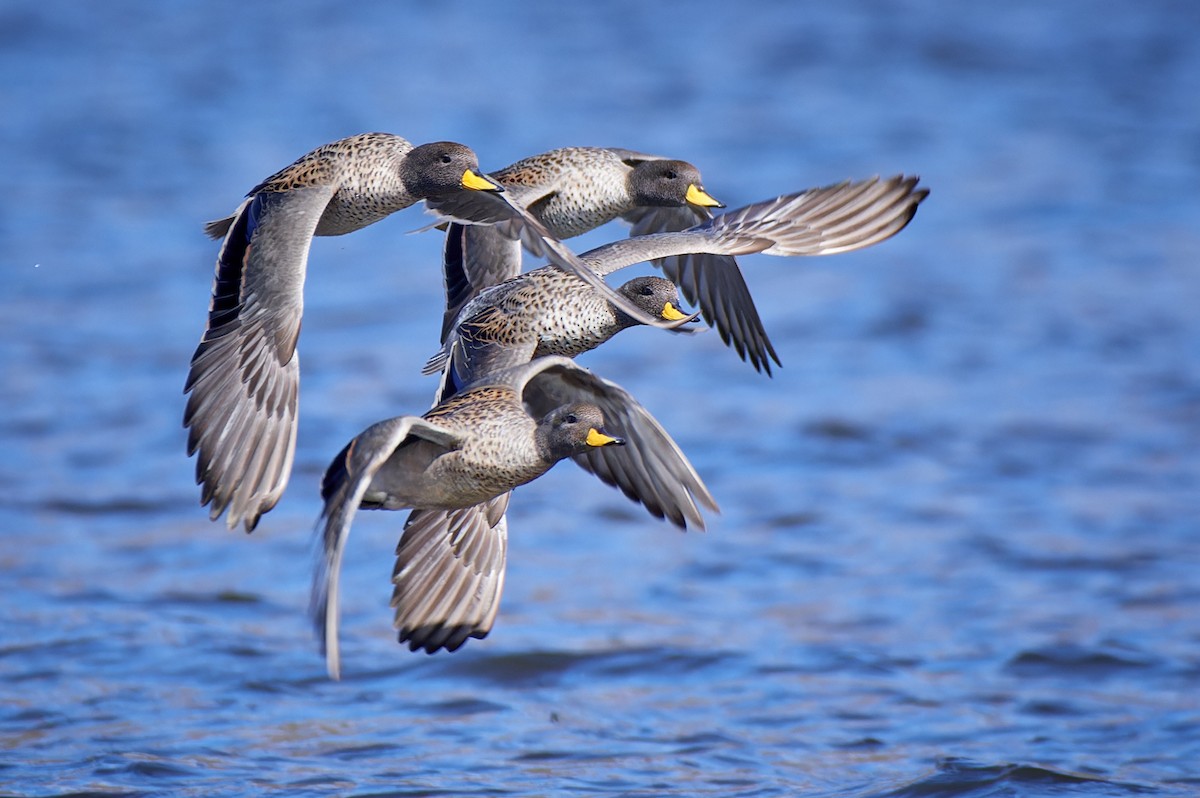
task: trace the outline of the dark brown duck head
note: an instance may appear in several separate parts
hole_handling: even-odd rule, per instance
[[[446,196],[465,190],[474,190],[502,192],[504,188],[481,172],[476,154],[467,146],[453,142],[433,142],[416,147],[407,154],[401,165],[401,178],[413,195],[423,198]]]
[[[600,447],[626,444],[623,439],[610,435],[605,431],[603,414],[598,406],[588,403],[571,403],[554,409],[542,419],[537,428],[536,437],[539,452],[546,461],[552,463]]]
[[[620,286],[617,290],[650,316],[683,323],[694,321],[698,314],[687,314],[678,309],[681,303],[677,287],[669,280],[655,276],[643,276],[632,279]],[[637,321],[618,310],[617,315],[630,326],[637,325]]]
[[[641,206],[676,207],[687,205],[710,208],[725,208],[723,204],[704,191],[699,170],[693,165],[685,161],[673,160],[652,160],[638,163],[629,175],[630,189],[636,203]]]

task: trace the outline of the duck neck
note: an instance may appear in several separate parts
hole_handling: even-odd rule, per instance
[[[635,326],[640,326],[642,323],[628,314],[624,311],[610,303],[609,306],[613,319],[611,330],[608,334],[610,336],[622,330]]]
[[[540,458],[546,465],[547,470],[556,463],[575,453],[571,448],[560,443],[556,445],[550,434],[552,427],[547,424],[540,424],[537,429],[534,437],[537,450]]]
[[[540,459],[546,462],[556,462],[554,457],[550,440],[549,441],[548,431],[545,425],[539,425],[536,430],[534,435],[535,445]]]

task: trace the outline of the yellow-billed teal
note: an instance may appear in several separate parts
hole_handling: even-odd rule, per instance
[[[620,331],[641,323],[580,281],[556,269],[543,266],[485,290],[466,305],[441,350],[428,360],[422,374],[443,373],[437,401],[447,398],[464,385],[494,371],[524,363],[538,356],[553,355],[573,357],[599,346]],[[624,283],[616,290],[648,314],[676,322],[694,319],[678,309],[680,301],[677,286],[662,277],[640,276]]]
[[[705,527],[699,504],[716,511],[717,505],[684,454],[657,421],[627,391],[563,357],[550,356],[489,375],[421,416],[402,416],[374,424],[358,436],[333,460],[323,482],[324,508],[320,524],[324,541],[313,583],[313,613],[331,676],[338,678],[338,588],[341,557],[357,508],[428,510],[410,519],[398,549],[394,600],[399,638],[414,650],[456,649],[469,637],[483,637],[490,629],[503,578],[507,528],[504,516],[509,491],[540,476],[567,456],[646,507],[652,514],[682,527]]]
[[[556,239],[568,239],[639,210],[652,216],[667,209],[691,208],[697,219],[683,226],[687,228],[706,218],[705,209],[724,206],[704,190],[699,170],[690,163],[617,148],[566,147],[527,157],[489,175],[506,187],[507,199],[526,208]],[[485,228],[449,225],[445,252],[449,317],[480,290],[517,275],[521,270],[521,246],[508,227]]]
[[[286,485],[294,456],[299,379],[297,342],[300,330],[308,249],[313,235],[339,235],[357,230],[425,198],[501,188],[480,174],[475,154],[461,143],[441,142],[416,147],[395,134],[369,133],[342,139],[315,149],[253,188],[232,216],[206,225],[209,235],[224,238],[218,257],[207,327],[193,357],[185,388],[188,398],[183,424],[189,429],[188,453],[197,455],[196,478],[214,521],[226,510],[230,529],[243,522],[250,532],[261,515],[276,504]]]
[[[731,210],[689,230],[640,235],[607,244],[578,256],[599,275],[606,275],[642,261],[693,257],[698,253],[727,256],[761,253],[784,256],[806,256],[831,254],[869,246],[893,235],[907,224],[927,192],[916,188],[917,178],[899,176],[884,180],[877,178],[807,190]],[[587,286],[556,269],[545,267],[526,272],[480,292],[461,308],[445,334],[441,350],[426,363],[424,374],[444,370],[438,397],[444,399],[461,385],[476,380],[491,370],[503,369],[545,354],[574,356],[601,344],[617,332],[637,323]],[[670,319],[683,319],[675,292],[649,278],[639,278],[617,289],[635,301],[644,300],[643,310]],[[679,271],[690,278],[684,289],[700,296],[702,310],[726,321],[739,317],[729,306],[734,296],[727,292],[705,292],[693,268]],[[744,338],[723,336],[726,343],[738,344]]]

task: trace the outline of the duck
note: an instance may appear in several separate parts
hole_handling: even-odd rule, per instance
[[[559,148],[527,157],[488,175],[505,187],[508,199],[528,210],[555,239],[567,240],[639,210],[653,218],[672,209],[692,209],[682,213],[703,217],[705,209],[725,207],[704,189],[699,168],[689,162],[620,148],[575,146]],[[482,289],[518,275],[522,270],[522,247],[518,236],[507,226],[480,227],[451,223],[447,228],[444,252],[445,272],[455,277],[447,280],[448,305],[445,323],[452,321],[458,309]]]
[[[426,375],[442,372],[435,403],[448,399],[466,383],[491,372],[545,355],[560,355],[573,358],[604,343],[623,330],[639,326],[640,322],[570,275],[551,268],[536,269],[483,291],[460,312],[460,320],[440,350],[428,359],[421,372]],[[683,313],[677,287],[664,277],[638,276],[622,284],[616,291],[651,315],[673,322],[694,321],[698,314]]]
[[[491,629],[503,585],[507,535],[506,511],[512,490],[542,475],[567,457],[644,506],[648,512],[683,529],[705,527],[702,508],[718,512],[718,505],[690,462],[658,421],[626,390],[562,356],[547,356],[487,375],[420,416],[399,416],[373,424],[351,440],[328,467],[321,487],[324,505],[318,524],[321,546],[314,572],[311,612],[331,678],[340,679],[338,632],[339,573],[345,547],[357,509],[413,510],[397,547],[393,602],[399,641],[418,651],[456,650],[470,637],[483,638]]]
[[[581,254],[580,259],[597,274],[603,277],[640,262],[690,258],[702,254],[726,257],[756,253],[783,256],[828,255],[866,247],[893,236],[909,223],[926,194],[917,177],[899,175],[886,179],[877,177],[804,190],[730,210],[688,230],[640,235],[612,242]],[[549,353],[572,357],[594,348],[638,321],[618,311],[588,286],[556,269],[542,266],[485,289],[461,306],[447,330],[440,350],[425,363],[423,374],[443,373],[438,401],[491,370],[503,369]],[[645,300],[644,310],[674,321],[696,319],[680,310],[676,284],[662,278],[637,278],[624,284],[617,292]],[[729,294],[706,292],[696,280],[684,284],[702,298],[700,308],[727,320],[735,317],[728,309]],[[725,343],[736,346],[740,338],[724,336]]]
[[[708,194],[699,181],[699,169],[686,162],[618,148],[568,147],[534,156],[488,175],[505,186],[516,204],[522,204],[562,240],[619,217],[630,225],[630,238],[687,230],[705,224],[725,205]],[[704,321],[716,328],[722,340],[757,371],[771,376],[772,364],[783,365],[765,329],[733,253],[698,251],[654,257],[654,265],[679,287],[687,301],[699,304]],[[444,245],[443,266],[448,301],[443,323],[443,338],[461,309],[482,290],[521,273],[521,245],[502,227],[489,229],[450,224]],[[824,221],[829,227],[837,223],[836,208],[830,208]],[[928,192],[914,191],[914,208]],[[633,177],[641,175],[640,188],[633,190]],[[571,178],[568,188],[559,187],[567,175]],[[854,230],[839,228],[839,233],[853,235]],[[853,195],[845,192],[841,200],[852,201]]]

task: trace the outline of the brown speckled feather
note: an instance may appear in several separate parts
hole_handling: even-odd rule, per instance
[[[543,267],[485,290],[463,309],[448,341],[426,364],[422,373],[444,372],[437,397],[444,400],[463,385],[477,381],[489,373],[524,363],[537,356],[554,355],[573,357],[597,347],[622,330],[640,323],[587,286],[558,270]],[[675,320],[683,317],[678,311],[679,297],[675,286],[663,278],[641,276],[627,282],[617,290],[649,315]]]

